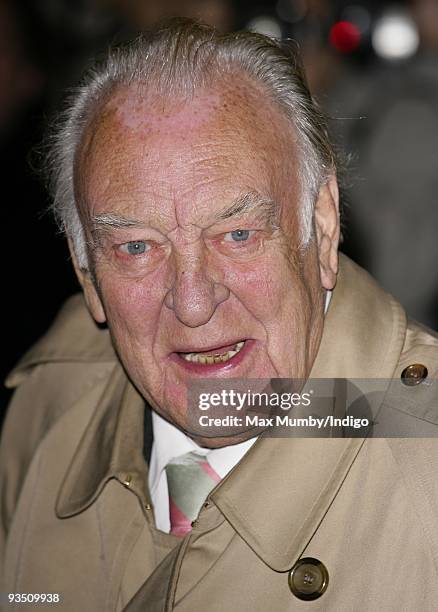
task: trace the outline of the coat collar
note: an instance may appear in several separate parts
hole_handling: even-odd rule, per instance
[[[338,279],[325,320],[323,335],[317,356],[310,375],[311,378],[370,378],[392,378],[402,350],[406,333],[407,322],[405,312],[398,302],[378,285],[370,275],[341,253]]]
[[[266,564],[276,571],[288,571],[301,555],[333,501],[364,441],[358,438],[270,438],[262,435],[240,463],[213,492],[212,499],[237,532]],[[402,349],[406,332],[406,319],[403,309],[372,280],[370,276],[346,258],[341,256],[340,274],[325,321],[323,336],[317,358],[311,373],[312,378],[392,378]]]
[[[59,491],[56,507],[56,515],[61,518],[66,518],[82,512],[95,501],[109,479],[115,478],[134,491],[144,503],[151,503],[146,491],[147,469],[143,454],[145,402],[128,380],[121,366],[116,366],[77,448]],[[81,401],[87,404],[87,395]]]

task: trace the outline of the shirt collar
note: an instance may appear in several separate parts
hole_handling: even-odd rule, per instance
[[[165,467],[172,459],[189,452],[193,452],[206,457],[209,463],[222,479],[238,462],[254,443],[255,438],[238,444],[221,448],[211,449],[200,446],[175,426],[153,411],[152,416],[153,436],[154,440],[149,471],[149,484],[152,498],[153,497]]]

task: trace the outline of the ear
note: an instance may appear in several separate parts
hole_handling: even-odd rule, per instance
[[[72,241],[68,238],[68,244],[75,272],[83,291],[85,300],[90,313],[96,322],[101,323],[106,323],[106,317],[101,299],[100,298],[89,270],[79,266],[78,262]]]
[[[320,189],[315,206],[314,220],[318,252],[321,282],[325,289],[330,290],[334,288],[338,271],[338,248],[340,236],[339,205],[339,192],[336,177],[332,176]]]

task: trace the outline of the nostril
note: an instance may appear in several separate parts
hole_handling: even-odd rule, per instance
[[[171,288],[167,293],[165,297],[164,302],[165,306],[171,309],[173,309],[174,302],[173,297],[173,292]]]
[[[217,306],[218,305],[227,300],[230,294],[230,290],[224,285],[219,283],[215,283],[214,288],[214,298]]]

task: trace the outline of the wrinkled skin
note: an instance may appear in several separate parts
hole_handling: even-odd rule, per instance
[[[233,436],[216,432],[214,437],[205,437],[192,412],[186,409],[186,388],[190,378],[238,378],[307,377],[316,355],[322,332],[325,289],[331,289],[336,282],[338,234],[337,191],[335,178],[321,188],[315,211],[315,238],[304,251],[300,247],[300,190],[294,130],[278,110],[255,85],[240,80],[206,91],[199,91],[192,101],[169,104],[152,95],[146,96],[135,90],[117,90],[98,113],[86,132],[76,164],[76,194],[88,238],[95,242],[90,256],[95,281],[88,271],[76,269],[91,313],[98,322],[107,322],[119,357],[134,384],[156,411],[185,431],[202,446],[216,447],[237,443],[258,432],[242,430]],[[232,344],[245,339],[245,347],[235,360],[211,366],[190,367],[178,353],[197,352]],[[268,211],[259,206],[226,218],[222,213],[247,192],[271,203]],[[103,227],[95,222],[97,216],[117,215],[136,222],[132,227]]]

